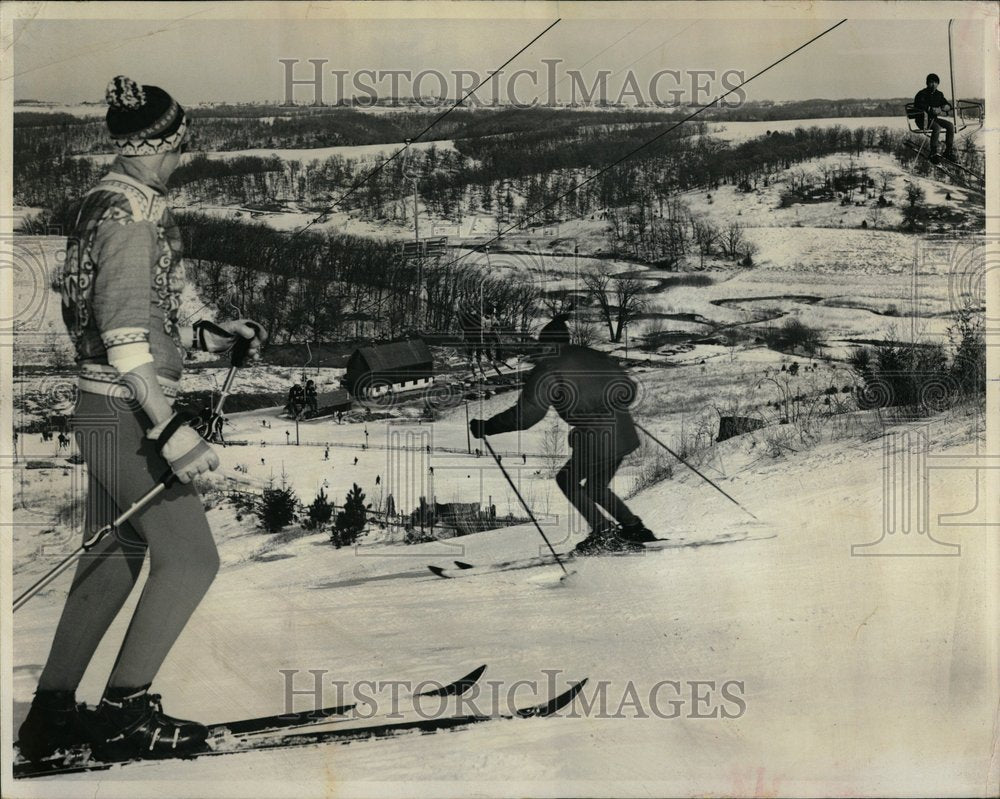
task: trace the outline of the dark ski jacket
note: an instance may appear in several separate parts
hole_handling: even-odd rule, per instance
[[[605,431],[614,436],[614,455],[623,456],[637,449],[639,441],[628,407],[635,398],[636,386],[620,367],[608,356],[583,346],[560,344],[556,355],[541,358],[529,374],[517,404],[485,421],[485,434],[490,435],[527,429],[541,421],[551,406],[572,429],[569,439],[571,446],[576,446],[587,431]]]
[[[930,109],[940,108],[951,105],[940,90],[932,90],[928,88],[924,88],[917,93],[914,98],[914,104],[917,109],[927,113],[931,120],[936,116]]]

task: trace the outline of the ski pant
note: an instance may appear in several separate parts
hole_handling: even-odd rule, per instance
[[[108,681],[109,687],[141,687],[151,683],[172,646],[212,582],[220,562],[199,495],[193,485],[176,482],[109,535],[79,561],[39,685],[40,690],[76,690],[98,646],[136,584],[148,549],[150,557],[149,573]],[[81,391],[71,425],[87,469],[86,530],[96,530],[108,523],[155,485],[170,468],[144,433],[153,425],[139,407],[120,399]]]
[[[951,121],[945,119],[940,117],[935,117],[931,122],[930,126],[931,132],[931,153],[937,153],[941,129],[945,130],[945,148],[947,152],[951,151],[953,147],[955,128]]]
[[[594,531],[608,524],[601,512],[601,508],[622,526],[631,525],[642,522],[612,490],[610,485],[626,454],[618,451],[615,445],[613,431],[609,430],[577,431],[571,439],[572,455],[556,476],[557,485]]]

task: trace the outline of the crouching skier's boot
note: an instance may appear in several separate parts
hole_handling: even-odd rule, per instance
[[[658,540],[656,536],[647,528],[640,519],[636,518],[632,523],[620,527],[617,532],[618,536],[628,542],[639,544],[652,542]]]
[[[159,694],[148,694],[148,686],[131,689],[109,689],[97,709],[95,721],[95,733],[92,751],[97,759],[109,761],[143,758],[172,757],[205,751],[208,731],[205,726],[197,722],[173,718],[163,712]]]
[[[94,713],[87,709],[85,704],[76,702],[74,691],[62,690],[51,691],[39,690],[35,695],[30,709],[19,730],[18,737],[19,753],[28,760],[39,760],[61,751],[69,751],[90,743],[88,717]]]

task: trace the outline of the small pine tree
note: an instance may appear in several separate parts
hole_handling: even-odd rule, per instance
[[[333,507],[329,502],[324,490],[320,488],[320,491],[314,499],[308,509],[308,519],[304,525],[307,529],[322,530],[330,521],[333,515]]]
[[[370,503],[365,505],[365,494],[357,484],[353,484],[352,488],[346,496],[344,510],[337,514],[334,530],[331,537],[332,542],[337,548],[354,543],[363,531],[366,523],[367,509],[371,507]]]
[[[276,533],[292,522],[295,518],[295,512],[298,501],[292,488],[268,488],[264,492],[257,508],[256,513],[263,527],[270,533]]]

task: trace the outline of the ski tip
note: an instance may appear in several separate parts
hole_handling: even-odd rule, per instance
[[[433,574],[441,578],[447,579],[451,577],[442,569],[444,568],[433,565],[429,565],[428,568]]]
[[[474,568],[475,567],[471,564],[456,560],[454,563],[455,566],[460,569],[465,570]]]
[[[549,716],[557,712],[571,703],[589,681],[587,677],[573,684],[566,691],[546,703],[516,711],[519,718],[539,718]]]
[[[445,696],[462,695],[472,688],[478,681],[486,670],[487,665],[483,664],[457,680],[444,686],[417,694],[417,696],[423,697],[432,696]]]

